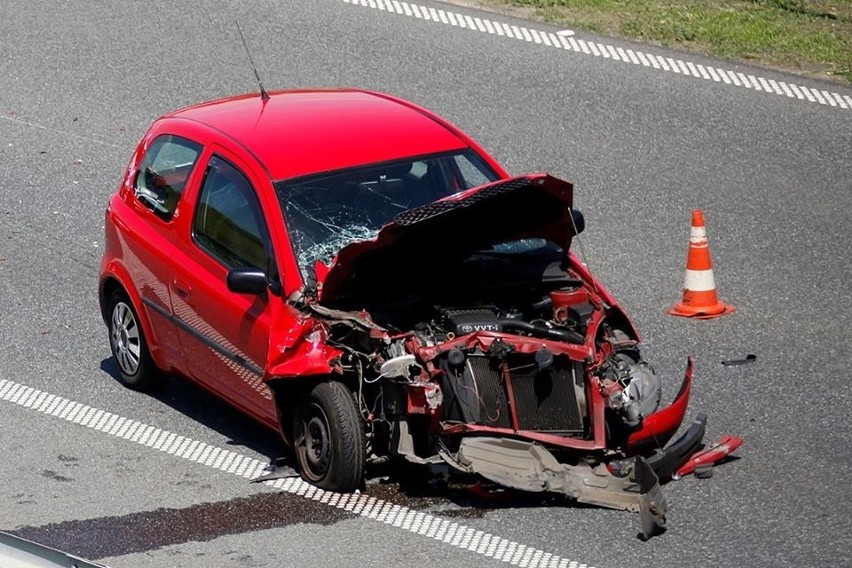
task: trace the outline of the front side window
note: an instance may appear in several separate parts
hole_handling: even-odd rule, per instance
[[[193,226],[193,235],[197,244],[228,267],[254,267],[269,270],[269,244],[268,234],[258,199],[249,181],[239,170],[223,159],[213,156],[209,162],[200,194]]]
[[[164,135],[155,139],[148,149],[139,167],[134,186],[136,196],[143,204],[165,220],[170,220],[174,213],[187,181],[201,151],[201,145],[173,135]]]
[[[494,181],[499,177],[484,161],[470,150],[415,158],[342,170],[330,173],[277,182],[275,185],[296,257],[305,278],[316,260],[329,264],[340,249],[352,242],[374,238],[379,229],[401,212],[424,205],[466,189]]]

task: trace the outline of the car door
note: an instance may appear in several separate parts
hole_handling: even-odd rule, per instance
[[[184,208],[183,194],[190,181],[202,149],[201,145],[186,138],[154,131],[140,147],[138,164],[134,161],[136,171],[127,176],[127,204],[136,214],[123,216],[124,224],[121,228],[124,262],[131,273],[142,302],[139,308],[145,310],[153,332],[149,344],[158,363],[166,369],[181,369],[183,357],[175,327],[171,320],[169,283],[171,279],[171,258],[173,254],[180,208]]]
[[[273,255],[266,221],[254,184],[237,158],[220,148],[214,148],[209,155],[201,181],[193,200],[194,212],[179,233],[173,260],[174,277],[171,283],[172,305],[189,374],[195,380],[262,422],[275,426],[276,418],[271,391],[262,380],[268,349],[270,322],[270,310],[268,294],[240,294],[229,291],[226,281],[229,269],[241,267],[255,267],[267,270]]]

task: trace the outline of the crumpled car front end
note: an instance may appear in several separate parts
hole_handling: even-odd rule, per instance
[[[583,229],[583,217],[572,207],[572,184],[547,175],[537,174],[493,182],[399,214],[372,239],[356,241],[339,251],[330,267],[319,266],[315,291],[299,301],[310,323],[322,330],[324,343],[332,347],[328,369],[350,377],[364,423],[368,447],[375,459],[396,458],[487,480],[502,487],[531,492],[554,492],[591,504],[641,513],[643,535],[647,538],[664,530],[666,506],[659,484],[695,468],[724,458],[740,444],[737,439],[711,455],[700,453],[707,418],[700,414],[683,435],[666,448],[685,418],[694,366],[690,358],[680,389],[671,404],[659,409],[663,383],[639,351],[640,337],[617,302],[569,251],[572,238]]]

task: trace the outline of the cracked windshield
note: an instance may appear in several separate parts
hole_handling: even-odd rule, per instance
[[[307,279],[317,259],[328,266],[340,249],[353,242],[374,238],[381,227],[388,223],[400,212],[420,206],[469,188],[495,181],[499,178],[489,166],[471,151],[414,158],[364,167],[343,170],[323,175],[278,182],[276,187],[292,243],[303,277]]]

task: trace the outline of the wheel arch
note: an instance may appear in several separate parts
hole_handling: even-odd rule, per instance
[[[288,446],[293,447],[293,437],[292,426],[297,406],[300,400],[309,394],[314,387],[323,382],[340,382],[354,395],[356,406],[360,406],[357,391],[358,380],[354,373],[344,373],[342,374],[326,374],[306,376],[284,377],[276,377],[267,380],[267,384],[273,394],[273,400],[278,421],[278,431]]]
[[[152,327],[140,295],[134,286],[129,284],[131,279],[126,274],[122,277],[121,272],[116,270],[114,266],[110,266],[110,270],[104,272],[99,284],[99,291],[98,296],[101,315],[105,324],[109,325],[109,300],[116,291],[120,291],[129,299],[139,320],[144,336],[148,342],[150,353],[157,367],[161,369],[166,368],[159,359],[158,350],[151,340],[154,336]]]

